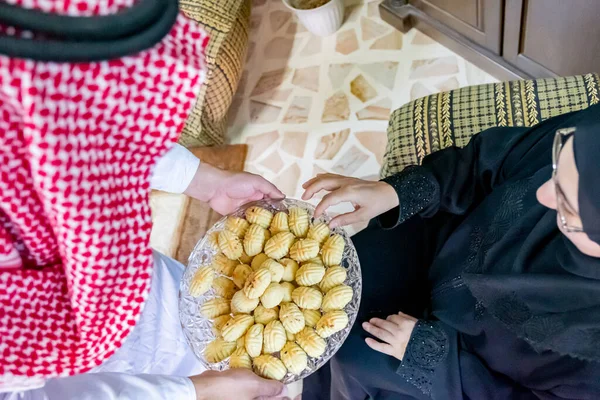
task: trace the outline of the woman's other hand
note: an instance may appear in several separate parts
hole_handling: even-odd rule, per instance
[[[378,341],[371,338],[366,338],[365,341],[368,346],[374,350],[394,357],[399,360],[403,359],[405,352],[413,330],[418,320],[401,312],[388,316],[385,320],[377,318],[373,318],[368,322],[363,322],[363,329],[381,341]]]
[[[302,197],[303,200],[309,200],[317,193],[322,190],[330,191],[317,206],[315,212],[315,217],[318,217],[330,207],[345,202],[349,202],[354,206],[354,211],[336,216],[330,223],[331,228],[367,221],[399,205],[398,197],[393,187],[382,181],[367,181],[355,178],[332,174],[320,174],[303,184],[305,191]]]
[[[245,172],[235,172],[222,170],[205,163],[201,163],[192,181],[184,193],[192,197],[205,202],[209,204],[212,209],[223,215],[229,214],[234,211],[239,207],[247,203],[263,199],[282,199],[286,196],[272,184],[260,176]]]
[[[277,381],[264,379],[245,369],[233,369],[220,372],[214,371],[208,371],[190,378],[196,390],[196,400],[252,400],[283,399],[286,394],[286,390],[285,385]]]

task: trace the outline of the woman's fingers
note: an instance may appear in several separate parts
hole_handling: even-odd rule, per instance
[[[338,189],[342,187],[343,183],[346,178],[338,175],[326,174],[328,175],[319,176],[307,182],[302,186],[306,189],[302,197],[303,200],[309,200],[317,193],[322,190],[326,190],[331,191]]]
[[[388,355],[393,356],[393,347],[390,345],[386,343],[382,343],[375,340],[371,338],[366,338],[365,341],[368,346],[374,350]]]
[[[361,222],[365,219],[364,214],[365,216],[364,210],[360,208],[352,212],[341,214],[335,217],[330,221],[329,226],[332,229],[337,227],[351,225],[355,223]]]
[[[399,326],[400,325],[401,325],[404,320],[405,319],[401,316],[397,314],[391,314],[393,315],[389,315],[386,319],[391,322]]]
[[[328,208],[336,205],[343,202],[348,202],[352,200],[347,196],[346,192],[343,188],[334,191],[324,196],[319,204],[316,206],[314,216],[315,218],[319,218]]]
[[[369,322],[364,322],[362,326],[363,326],[363,329],[372,335],[379,339],[383,341],[388,342],[392,341],[393,337],[392,333]]]
[[[396,324],[388,320],[384,320],[379,318],[372,318],[369,322],[373,325],[386,330],[391,333],[398,329],[397,324]]]

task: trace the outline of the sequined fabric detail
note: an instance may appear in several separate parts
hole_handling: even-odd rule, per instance
[[[419,321],[415,326],[408,344],[405,355],[397,372],[400,375],[426,395],[430,395],[432,387],[431,377],[436,367],[446,358],[448,351],[448,337],[437,322]]]
[[[483,318],[484,314],[486,310],[485,305],[480,301],[475,302],[474,319],[476,321],[481,321]]]
[[[400,224],[420,212],[432,201],[437,190],[437,186],[433,178],[426,173],[424,169],[418,166],[412,166],[407,168],[400,173],[384,179],[383,181],[391,185],[395,190],[399,198],[399,209],[398,218],[396,225]]]

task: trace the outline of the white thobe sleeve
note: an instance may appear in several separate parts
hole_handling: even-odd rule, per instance
[[[159,190],[171,193],[182,193],[187,189],[195,174],[201,161],[186,148],[177,144],[159,159],[154,167],[150,183],[152,189]]]

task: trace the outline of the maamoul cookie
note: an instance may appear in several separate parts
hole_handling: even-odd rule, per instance
[[[225,230],[220,232],[218,238],[219,244],[219,248],[228,259],[232,260],[236,260],[242,256],[243,250],[242,244],[238,236],[230,231]]]
[[[280,284],[273,282],[267,288],[263,294],[260,298],[262,305],[266,308],[273,308],[280,305],[284,295],[284,291]]]
[[[203,303],[200,307],[200,314],[204,317],[208,319],[213,319],[220,316],[230,313],[230,300],[221,298],[213,298]]]
[[[254,359],[254,372],[260,376],[268,379],[281,380],[284,378],[287,372],[286,368],[282,361],[275,357],[269,354],[265,354],[258,357]]]
[[[312,287],[306,287],[302,286],[295,289],[292,293],[292,298],[294,303],[299,307],[305,309],[309,309],[316,310],[320,308],[322,303],[323,297],[322,293],[319,290]]]
[[[250,299],[258,299],[264,292],[267,288],[271,282],[271,274],[269,270],[265,268],[260,268],[249,275],[244,285],[243,291],[246,296]]]
[[[189,290],[190,295],[194,297],[198,297],[205,293],[210,289],[214,279],[214,270],[210,266],[200,268],[196,271],[190,283]]]
[[[240,290],[233,295],[231,302],[231,312],[235,313],[239,313],[248,314],[257,308],[259,302],[259,298],[250,299],[246,296],[244,292]]]
[[[346,269],[340,266],[334,266],[327,269],[323,278],[319,284],[320,289],[325,293],[326,293],[332,288],[341,284],[345,281],[347,277],[347,273]]]
[[[267,230],[261,226],[256,224],[254,224],[249,227],[243,240],[243,249],[248,256],[255,256],[262,252],[265,243],[267,239]]]
[[[342,310],[334,310],[326,313],[322,316],[316,325],[315,331],[320,337],[326,338],[343,329],[347,326],[349,322],[349,318],[346,312]]]
[[[275,320],[266,325],[263,334],[263,353],[267,354],[272,353],[278,352],[286,344],[287,339],[284,327],[280,321]]]
[[[237,290],[233,281],[225,277],[218,277],[214,279],[212,286],[218,296],[228,299],[231,299]]]
[[[292,300],[292,293],[296,286],[290,282],[282,282],[280,285],[283,290],[283,297],[282,302],[291,302]]]
[[[306,352],[299,346],[295,343],[288,341],[281,351],[280,355],[281,359],[288,371],[294,374],[299,374],[306,369],[308,364],[308,360]]]
[[[280,308],[280,312],[279,317],[286,331],[295,334],[302,330],[305,326],[305,321],[303,313],[302,313],[295,303],[282,303]]]
[[[252,224],[256,224],[266,229],[270,226],[272,218],[273,218],[273,214],[269,211],[260,207],[251,207],[246,210],[245,216],[248,222]]]
[[[293,207],[289,209],[289,226],[290,230],[296,237],[301,238],[305,238],[309,228],[309,219],[308,212],[304,209],[297,207]]]
[[[242,337],[250,327],[254,325],[254,319],[252,316],[245,314],[239,314],[231,318],[223,327],[221,331],[222,336],[224,340],[229,341],[235,341]]]
[[[212,321],[212,325],[211,329],[212,331],[217,337],[221,336],[221,332],[222,328],[231,318],[229,314],[227,314],[217,317]]]
[[[324,276],[326,272],[325,267],[320,265],[310,263],[312,264],[305,264],[299,268],[296,274],[296,281],[299,285],[304,286],[309,286],[314,285],[320,283]]]
[[[353,291],[351,287],[342,284],[335,287],[329,290],[324,297],[322,304],[322,308],[324,312],[328,312],[334,310],[341,310],[352,300],[353,296]]]
[[[345,243],[343,237],[337,234],[334,234],[327,239],[324,244],[321,250],[321,253],[324,264],[329,267],[330,266],[340,265],[342,260]]]
[[[322,315],[320,311],[318,310],[302,309],[302,312],[305,318],[305,322],[306,326],[313,328],[314,328],[320,319]]]
[[[271,322],[278,319],[279,313],[279,307],[269,308],[265,308],[263,305],[259,304],[254,311],[255,322],[261,324],[266,325]]]
[[[294,281],[296,273],[299,268],[299,266],[297,262],[291,259],[287,258],[282,258],[284,259],[279,260],[279,262],[284,268],[284,272],[282,278],[283,281],[290,282]]]
[[[263,343],[263,339],[264,325],[258,323],[249,328],[250,329],[246,332],[245,339],[245,348],[248,354],[253,358],[258,357],[262,353]]]
[[[240,265],[236,266],[233,272],[232,277],[234,283],[239,289],[243,288],[245,282],[247,278],[252,272],[252,271],[251,267],[245,264],[238,264]]]
[[[218,273],[223,275],[230,276],[233,274],[233,271],[238,264],[237,260],[231,260],[227,258],[224,254],[217,254],[213,259],[211,266]]]
[[[270,257],[274,259],[278,260],[286,256],[290,250],[291,247],[296,239],[294,235],[289,232],[285,231],[274,234],[266,243],[264,247],[264,252]]]
[[[206,360],[211,363],[217,363],[222,361],[229,357],[236,349],[236,342],[227,342],[222,338],[218,338],[210,343],[206,346],[204,353]]]
[[[265,261],[270,257],[265,254],[265,253],[261,253],[257,255],[252,259],[251,266],[252,269],[255,270],[259,269],[264,261]]]
[[[236,217],[228,217],[224,225],[224,229],[233,233],[240,239],[244,237],[246,232],[250,225],[248,221],[242,218]]]
[[[318,222],[318,223],[311,225],[308,230],[307,237],[309,239],[315,240],[319,245],[323,243],[329,236],[330,230],[327,224],[323,222]]]
[[[274,282],[280,282],[282,279],[284,272],[284,268],[281,264],[274,260],[269,258],[269,259],[265,260],[261,266],[261,268],[265,268],[269,270],[271,273],[271,281]]]
[[[319,252],[319,244],[315,241],[311,239],[300,239],[292,245],[289,251],[290,258],[291,258],[298,262],[303,262],[308,260],[317,256]]]
[[[288,215],[284,212],[277,212],[274,216],[270,226],[270,230],[273,235],[280,232],[285,232],[289,231]]]
[[[299,346],[310,356],[316,358],[322,355],[326,348],[326,344],[325,340],[318,335],[311,327],[306,327],[302,330],[296,334],[296,341]]]
[[[229,361],[229,368],[239,368],[252,369],[252,360],[250,356],[244,347],[239,347],[231,354]]]

